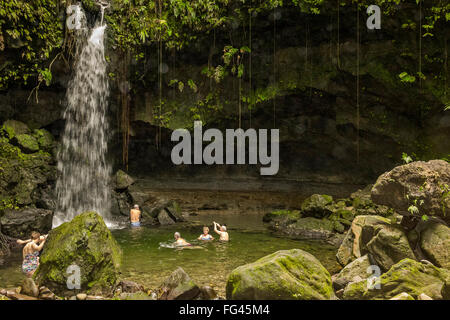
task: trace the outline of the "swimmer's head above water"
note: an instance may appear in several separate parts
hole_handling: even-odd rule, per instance
[[[174,237],[177,241],[181,236],[179,232],[175,232],[174,235]]]

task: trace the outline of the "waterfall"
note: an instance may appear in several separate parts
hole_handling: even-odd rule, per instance
[[[53,220],[54,227],[71,220],[77,215],[86,211],[93,210],[101,214],[108,226],[111,226],[110,211],[110,200],[109,181],[111,173],[111,168],[106,159],[109,129],[106,114],[109,91],[103,42],[106,25],[101,24],[93,29],[89,38],[85,41],[75,64],[74,76],[70,82],[66,95],[67,105],[63,116],[66,121],[60,148],[57,155],[59,176],[56,184],[57,206]]]

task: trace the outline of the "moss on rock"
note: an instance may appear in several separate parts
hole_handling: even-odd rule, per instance
[[[420,294],[424,293],[434,299],[450,299],[450,271],[443,268],[438,268],[428,263],[423,263],[410,259],[404,259],[395,265],[379,278],[380,289],[375,288],[369,289],[367,285],[367,281],[362,281],[350,283],[345,290],[343,295],[344,299],[352,300],[383,299],[390,299],[404,292],[417,299]]]
[[[252,263],[238,267],[230,273],[226,287],[226,293],[227,299],[241,299],[248,300],[259,299],[263,300],[270,299],[303,300],[330,299],[334,296],[330,274],[314,256],[302,250],[296,249],[290,250],[281,250],[260,259]]]
[[[27,134],[20,134],[15,136],[12,140],[24,153],[33,153],[39,151],[39,144],[37,140],[31,135]]]
[[[107,228],[101,216],[94,212],[86,212],[77,216],[70,222],[65,223],[58,227],[50,231],[48,239],[40,259],[40,265],[35,274],[35,278],[41,285],[45,285],[57,292],[67,290],[67,281],[69,274],[67,274],[67,268],[72,265],[76,265],[80,267],[81,277],[80,285],[82,290],[92,293],[109,293],[116,282],[121,261],[121,250],[111,233]]]

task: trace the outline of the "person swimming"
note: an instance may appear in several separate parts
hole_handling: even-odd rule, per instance
[[[39,232],[33,231],[31,234],[31,239],[25,240],[17,240],[17,244],[25,244],[23,251],[23,257],[22,270],[27,276],[31,278],[39,265],[39,253],[42,249],[47,239],[47,235],[41,236]]]
[[[214,240],[214,236],[213,238],[209,233],[209,228],[206,226],[204,226],[203,229],[203,234],[201,234],[198,238],[198,240],[208,241],[210,240]]]
[[[223,241],[229,241],[229,237],[226,226],[225,225],[221,226],[217,223],[214,220],[214,231],[218,234],[220,235],[220,240]],[[219,226],[219,230],[218,228]]]
[[[139,207],[136,203],[133,208],[130,211],[130,218],[131,226],[134,227],[140,227],[140,223],[141,211],[140,212]]]
[[[190,246],[192,245],[185,240],[186,239],[181,238],[181,236],[179,232],[175,232],[174,235],[175,240],[174,245],[177,246]]]

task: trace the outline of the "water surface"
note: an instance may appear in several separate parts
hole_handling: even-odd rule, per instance
[[[225,296],[225,287],[228,274],[235,268],[241,265],[252,262],[262,257],[278,250],[298,248],[306,251],[317,257],[330,272],[336,272],[339,268],[335,256],[337,248],[326,243],[315,241],[299,241],[276,237],[267,232],[262,224],[260,215],[235,216],[213,215],[201,215],[191,218],[200,223],[198,229],[185,225],[174,225],[166,227],[144,227],[132,229],[128,228],[111,231],[123,250],[122,278],[135,281],[150,289],[155,289],[178,267],[182,267],[198,285],[208,285],[214,288],[221,296]],[[6,264],[0,267],[0,287],[8,287],[20,285],[24,275],[20,272],[21,254],[19,250],[6,259]],[[226,243],[216,241],[204,243],[195,239],[202,233],[201,225],[209,223],[214,220],[227,224],[229,229],[230,241]],[[164,247],[172,243],[174,231],[179,231],[186,240],[199,247],[198,249],[176,249]],[[210,226],[213,236],[217,237]]]

